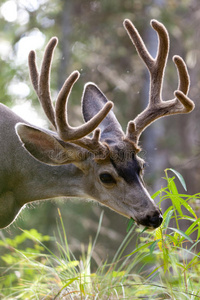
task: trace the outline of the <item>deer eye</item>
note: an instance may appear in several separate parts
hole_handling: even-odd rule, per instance
[[[99,177],[102,182],[102,183],[107,184],[116,184],[116,181],[111,174],[107,173],[101,173]]]

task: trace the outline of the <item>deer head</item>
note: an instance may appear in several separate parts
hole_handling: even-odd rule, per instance
[[[162,101],[162,93],[163,77],[169,50],[169,39],[167,30],[162,24],[155,20],[151,20],[151,25],[157,33],[159,42],[156,59],[152,57],[147,50],[137,30],[130,20],[124,20],[124,26],[139,55],[148,68],[150,75],[150,87],[149,104],[145,110],[128,123],[126,133],[124,133],[113,111],[113,105],[94,83],[86,84],[82,98],[82,111],[85,123],[78,127],[69,126],[68,119],[67,102],[72,88],[79,76],[79,72],[75,71],[68,77],[59,93],[54,107],[51,100],[50,89],[50,70],[53,53],[57,43],[57,38],[52,38],[46,47],[40,73],[38,71],[35,60],[35,52],[31,51],[29,57],[29,66],[32,83],[47,117],[55,128],[55,132],[50,132],[30,125],[19,123],[16,127],[16,131],[26,150],[40,162],[51,165],[73,164],[82,172],[84,179],[82,184],[80,181],[80,189],[83,197],[89,197],[109,207],[120,214],[133,219],[138,223],[149,228],[157,228],[162,223],[162,214],[151,198],[145,187],[143,179],[144,162],[138,155],[140,148],[138,144],[140,136],[144,129],[157,119],[168,115],[191,112],[195,105],[187,96],[189,85],[189,77],[186,66],[182,58],[178,56],[174,56],[173,60],[177,68],[179,80],[179,85],[174,94],[175,98],[167,101]]]

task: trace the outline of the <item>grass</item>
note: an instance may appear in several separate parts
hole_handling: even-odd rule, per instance
[[[179,180],[186,191],[186,186],[184,180],[180,174],[172,169],[166,169],[165,173],[166,187],[162,188],[152,196],[160,198],[159,206],[170,199],[170,205],[164,213],[162,226],[153,232],[142,231],[135,226],[132,219],[127,226],[127,235],[110,263],[104,261],[98,266],[95,262],[94,257],[96,243],[100,232],[103,214],[100,218],[96,237],[93,242],[89,242],[87,249],[82,248],[82,255],[77,259],[70,250],[61,215],[59,219],[58,238],[53,240],[57,249],[55,254],[45,246],[45,242],[50,241],[51,237],[42,235],[35,230],[24,231],[13,239],[5,239],[0,241],[0,245],[5,251],[1,258],[0,293],[0,298],[5,299],[88,299],[154,299],[195,300],[200,299],[200,255],[198,251],[200,232],[200,220],[193,209],[196,200],[200,198],[200,194],[193,195],[179,194],[175,182],[175,177]],[[130,254],[125,254],[126,248],[132,244],[136,238],[136,245]],[[182,220],[188,220],[189,224],[187,228],[183,230],[179,225]],[[26,248],[22,245],[29,240],[30,246]],[[169,174],[174,175],[169,178]]]

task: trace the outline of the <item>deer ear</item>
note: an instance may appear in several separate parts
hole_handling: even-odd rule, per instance
[[[35,158],[41,162],[50,165],[59,165],[77,162],[81,160],[80,149],[78,153],[76,146],[69,144],[65,147],[52,135],[39,129],[22,123],[18,123],[15,128],[17,134],[25,149]]]
[[[82,99],[82,111],[84,119],[86,122],[88,121],[97,114],[100,110],[106,103],[108,101],[106,97],[95,84],[91,83],[89,83],[85,85],[85,86]],[[108,114],[98,126],[101,130],[101,140],[112,139],[116,140],[118,138],[122,138],[124,135],[123,131],[112,109]]]

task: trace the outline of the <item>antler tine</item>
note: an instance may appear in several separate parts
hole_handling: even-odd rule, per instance
[[[125,20],[124,25],[139,55],[146,65],[150,73],[150,94],[149,103],[146,109],[141,113],[132,121],[129,122],[127,128],[126,136],[137,144],[140,136],[144,129],[157,119],[169,115],[181,113],[187,113],[193,110],[195,104],[186,95],[188,91],[190,82],[187,68],[182,58],[175,56],[173,60],[177,68],[179,80],[179,85],[178,90],[174,93],[176,98],[168,101],[163,101],[161,94],[162,93],[163,77],[169,50],[169,38],[168,33],[163,24],[155,20],[151,20],[151,25],[158,35],[158,39],[159,43],[156,57],[154,60],[149,53],[144,43],[137,30],[131,22],[130,20]]]
[[[164,69],[165,69],[167,59],[169,50],[169,40],[168,33],[165,27],[159,22],[155,20],[152,20],[151,23],[152,28],[157,31],[159,42],[157,53],[157,55],[155,59],[151,56],[146,47],[139,33],[131,21],[126,19],[124,22],[124,25],[131,40],[135,46],[137,51],[139,55],[146,65],[150,73],[151,77],[150,95],[152,96],[150,100],[151,104],[160,102],[160,95],[162,87]]]
[[[59,136],[65,141],[74,141],[82,138],[91,133],[103,120],[109,112],[113,106],[113,103],[109,100],[100,111],[90,120],[86,123],[80,126],[76,127],[71,127],[68,122],[67,111],[67,102],[72,88],[74,84],[77,80],[79,76],[80,75],[78,71],[74,71],[68,78],[63,85],[57,99],[56,104],[56,119],[57,129],[59,133]]]
[[[134,44],[137,51],[139,55],[148,67],[152,64],[154,63],[154,61],[152,57],[149,53],[139,33],[133,24],[129,19],[125,19],[123,23],[124,26],[133,44]]]
[[[56,128],[55,115],[54,109],[51,98],[50,87],[50,74],[52,58],[53,58],[53,53],[58,41],[56,37],[53,37],[46,46],[42,63],[40,75],[39,76],[38,69],[36,63],[36,55],[34,51],[29,52],[29,67],[31,80],[34,88],[38,96],[40,102],[48,118],[55,128]]]
[[[28,59],[29,68],[29,72],[32,84],[34,88],[34,89],[38,95],[38,87],[39,75],[36,63],[36,55],[35,51],[31,50],[33,51],[30,51]]]
[[[179,80],[178,90],[174,93],[176,98],[181,102],[183,106],[181,108],[181,113],[187,113],[191,112],[194,108],[195,106],[193,101],[189,99],[186,95],[188,94],[190,83],[190,79],[185,62],[184,61],[180,56],[177,55],[173,57],[173,60],[177,68]],[[177,107],[179,104],[181,104],[177,102]]]
[[[179,83],[178,90],[182,91],[186,96],[189,90],[190,82],[190,80],[186,65],[182,58],[180,56],[176,55],[173,58],[173,60],[177,68],[179,79]]]
[[[157,31],[159,40],[158,52],[157,53],[157,58],[155,59],[151,56],[146,47],[138,31],[131,21],[125,18],[124,22],[124,26],[133,44],[134,44],[139,55],[142,59],[150,71],[152,71],[157,61],[162,57],[163,64],[162,65],[159,63],[160,68],[165,66],[165,63],[168,55],[169,47],[169,40],[168,33],[165,27],[159,22],[155,20],[151,20],[151,25],[153,29]]]

